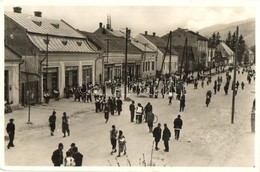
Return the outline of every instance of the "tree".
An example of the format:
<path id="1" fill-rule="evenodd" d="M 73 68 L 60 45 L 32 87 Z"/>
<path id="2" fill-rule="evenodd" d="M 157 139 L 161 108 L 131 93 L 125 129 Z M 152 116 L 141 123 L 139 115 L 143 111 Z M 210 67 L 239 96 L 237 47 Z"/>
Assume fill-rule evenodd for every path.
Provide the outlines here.
<path id="1" fill-rule="evenodd" d="M 241 63 L 243 59 L 244 53 L 245 55 L 246 47 L 245 40 L 244 39 L 242 35 L 242 33 L 239 37 L 238 44 L 238 50 L 237 59 L 239 63 Z"/>
<path id="2" fill-rule="evenodd" d="M 219 32 L 217 32 L 216 37 L 216 41 L 215 42 L 217 46 L 220 42 L 220 36 Z"/>
<path id="3" fill-rule="evenodd" d="M 232 38 L 230 30 L 227 35 L 226 41 L 225 42 L 228 47 L 231 47 L 231 40 Z"/>

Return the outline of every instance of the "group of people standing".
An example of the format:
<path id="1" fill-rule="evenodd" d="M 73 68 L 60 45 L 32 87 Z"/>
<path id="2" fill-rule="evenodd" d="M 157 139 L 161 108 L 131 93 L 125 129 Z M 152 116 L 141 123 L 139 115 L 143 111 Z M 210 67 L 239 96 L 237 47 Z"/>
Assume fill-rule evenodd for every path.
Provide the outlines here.
<path id="1" fill-rule="evenodd" d="M 67 137 L 66 136 L 67 133 L 69 137 L 70 135 L 69 122 L 69 118 L 66 113 L 67 112 L 63 112 L 62 121 L 62 133 L 64 134 L 63 137 Z M 53 110 L 52 115 L 49 116 L 49 125 L 51 133 L 50 132 L 51 136 L 54 136 L 54 132 L 56 127 L 56 111 L 54 111 Z"/>
<path id="2" fill-rule="evenodd" d="M 116 145 L 117 147 L 117 141 L 118 143 L 118 153 L 117 157 L 120 157 L 122 152 L 124 156 L 125 154 L 126 156 L 126 140 L 122 130 L 119 130 L 119 133 L 118 131 L 115 126 L 116 125 L 112 125 L 112 129 L 110 131 L 110 140 L 112 147 L 111 156 L 112 154 L 117 152 Z"/>

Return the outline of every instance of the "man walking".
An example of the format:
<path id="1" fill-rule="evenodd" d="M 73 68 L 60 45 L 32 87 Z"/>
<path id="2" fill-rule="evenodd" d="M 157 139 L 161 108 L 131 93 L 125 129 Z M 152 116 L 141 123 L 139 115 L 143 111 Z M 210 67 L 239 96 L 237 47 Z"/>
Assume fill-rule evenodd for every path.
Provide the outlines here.
<path id="1" fill-rule="evenodd" d="M 150 112 L 152 112 L 153 108 L 150 102 L 148 102 L 144 109 L 145 115 L 145 122 L 147 122 L 147 114 Z"/>
<path id="2" fill-rule="evenodd" d="M 147 122 L 149 130 L 149 133 L 152 133 L 153 128 L 154 116 L 154 115 L 151 111 L 147 113 Z"/>
<path id="3" fill-rule="evenodd" d="M 117 135 L 118 131 L 115 129 L 115 125 L 112 125 L 112 130 L 110 130 L 110 139 L 112 147 L 111 155 L 113 155 L 113 153 L 115 153 L 117 151 L 116 148 Z"/>
<path id="4" fill-rule="evenodd" d="M 123 103 L 121 99 L 120 98 L 119 96 L 116 102 L 118 115 L 120 115 L 120 114 L 122 110 L 122 105 Z"/>
<path id="5" fill-rule="evenodd" d="M 165 147 L 164 151 L 167 152 L 169 152 L 169 142 L 171 135 L 171 133 L 167 126 L 166 122 L 164 125 L 163 135 L 162 138 L 164 142 Z"/>
<path id="6" fill-rule="evenodd" d="M 14 147 L 13 140 L 14 140 L 15 130 L 15 126 L 13 122 L 15 120 L 13 118 L 8 121 L 10 121 L 7 125 L 6 130 L 9 136 L 9 142 L 7 146 L 8 149 L 10 149 L 10 147 Z"/>
<path id="7" fill-rule="evenodd" d="M 49 118 L 49 124 L 51 132 L 51 136 L 55 135 L 53 134 L 55 130 L 56 124 L 55 125 L 56 121 L 56 113 L 54 110 L 52 114 Z"/>
<path id="8" fill-rule="evenodd" d="M 69 137 L 70 135 L 70 133 L 68 119 L 69 117 L 66 116 L 66 112 L 63 113 L 62 122 L 62 131 L 64 135 L 63 137 L 66 137 L 66 134 L 67 132 Z"/>
<path id="9" fill-rule="evenodd" d="M 62 143 L 60 143 L 59 142 L 58 149 L 54 151 L 52 156 L 51 159 L 55 167 L 56 166 L 61 166 L 59 165 L 63 164 L 63 151 L 62 151 L 64 147 Z"/>
<path id="10" fill-rule="evenodd" d="M 175 139 L 178 140 L 180 135 L 180 131 L 182 128 L 183 122 L 181 118 L 181 115 L 178 115 L 178 116 L 174 121 L 173 123 L 174 125 Z"/>
<path id="11" fill-rule="evenodd" d="M 131 118 L 131 122 L 134 122 L 135 106 L 135 102 L 133 101 L 132 100 L 132 105 L 131 103 L 129 107 Z"/>
<path id="12" fill-rule="evenodd" d="M 159 150 L 158 145 L 159 142 L 161 138 L 161 125 L 159 122 L 158 125 L 153 131 L 153 136 L 155 140 L 155 150 L 158 151 Z"/>

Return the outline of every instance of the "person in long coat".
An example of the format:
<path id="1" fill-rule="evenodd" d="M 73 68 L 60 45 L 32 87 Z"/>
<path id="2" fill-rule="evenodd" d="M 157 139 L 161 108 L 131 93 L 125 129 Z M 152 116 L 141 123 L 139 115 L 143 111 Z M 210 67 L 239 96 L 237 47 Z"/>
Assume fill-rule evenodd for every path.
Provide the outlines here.
<path id="1" fill-rule="evenodd" d="M 108 104 L 105 104 L 104 113 L 104 118 L 106 119 L 106 123 L 105 121 L 106 124 L 109 118 L 109 109 Z"/>
<path id="2" fill-rule="evenodd" d="M 10 149 L 10 147 L 14 147 L 13 140 L 14 140 L 15 130 L 15 124 L 13 123 L 14 119 L 13 118 L 8 121 L 10 121 L 7 125 L 6 130 L 9 136 L 9 142 L 7 146 L 8 149 Z"/>
<path id="3" fill-rule="evenodd" d="M 145 115 L 145 122 L 147 122 L 147 114 L 150 112 L 152 112 L 153 108 L 150 102 L 148 102 L 144 109 Z"/>
<path id="4" fill-rule="evenodd" d="M 112 125 L 112 130 L 110 130 L 110 140 L 112 147 L 111 155 L 113 155 L 113 152 L 114 154 L 117 150 L 116 149 L 116 145 L 117 137 L 118 129 L 117 131 L 115 125 Z"/>
<path id="5" fill-rule="evenodd" d="M 180 135 L 180 131 L 182 128 L 183 122 L 181 118 L 181 115 L 178 115 L 178 116 L 174 121 L 173 123 L 174 125 L 175 139 L 178 140 Z"/>
<path id="6" fill-rule="evenodd" d="M 147 122 L 149 130 L 149 133 L 151 133 L 153 129 L 154 115 L 151 111 L 147 113 Z"/>
<path id="7" fill-rule="evenodd" d="M 123 103 L 121 99 L 120 98 L 119 96 L 116 102 L 117 106 L 117 111 L 119 116 L 122 110 L 122 105 Z"/>
<path id="8" fill-rule="evenodd" d="M 180 98 L 180 107 L 179 111 L 182 112 L 180 111 L 184 111 L 185 105 L 185 95 L 183 94 Z"/>
<path id="9" fill-rule="evenodd" d="M 164 141 L 165 149 L 164 150 L 165 152 L 169 152 L 169 142 L 171 135 L 171 133 L 167 126 L 167 124 L 164 124 L 164 127 L 162 139 Z"/>
<path id="10" fill-rule="evenodd" d="M 131 117 L 130 121 L 133 122 L 134 122 L 135 108 L 135 103 L 133 100 L 129 107 Z"/>
<path id="11" fill-rule="evenodd" d="M 158 125 L 155 129 L 154 127 L 153 133 L 153 136 L 155 140 L 155 150 L 158 151 L 158 149 L 159 151 L 158 144 L 161 138 L 161 130 L 162 132 L 161 128 L 161 124 L 159 122 Z"/>
<path id="12" fill-rule="evenodd" d="M 75 162 L 75 166 L 82 166 L 83 156 L 79 151 L 78 153 L 78 148 L 76 147 L 73 148 L 74 154 L 72 157 L 73 157 Z"/>
<path id="13" fill-rule="evenodd" d="M 63 113 L 62 122 L 62 131 L 64 135 L 63 137 L 66 137 L 66 133 L 68 133 L 68 136 L 70 136 L 70 132 L 68 120 L 69 117 L 66 116 L 66 112 Z"/>
<path id="14" fill-rule="evenodd" d="M 54 110 L 52 114 L 49 118 L 49 124 L 51 132 L 51 136 L 55 135 L 53 134 L 55 130 L 56 126 L 56 113 Z"/>
<path id="15" fill-rule="evenodd" d="M 112 97 L 112 98 L 110 106 L 111 115 L 114 115 L 114 112 L 116 108 L 116 102 L 115 97 Z"/>
<path id="16" fill-rule="evenodd" d="M 122 131 L 120 130 L 119 129 L 118 143 L 119 147 L 118 156 L 116 157 L 120 157 L 121 152 L 124 152 L 124 156 L 126 153 L 126 141 L 125 136 L 124 136 Z"/>
<path id="17" fill-rule="evenodd" d="M 61 166 L 59 165 L 63 164 L 63 151 L 62 151 L 64 147 L 62 143 L 59 143 L 58 148 L 58 149 L 53 152 L 51 159 L 55 167 L 56 166 Z"/>

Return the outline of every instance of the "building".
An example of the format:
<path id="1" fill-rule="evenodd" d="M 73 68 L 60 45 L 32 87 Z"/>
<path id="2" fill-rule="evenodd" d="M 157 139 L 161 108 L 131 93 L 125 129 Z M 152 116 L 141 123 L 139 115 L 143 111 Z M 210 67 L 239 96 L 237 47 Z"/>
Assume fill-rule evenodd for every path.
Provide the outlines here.
<path id="1" fill-rule="evenodd" d="M 12 102 L 13 106 L 18 106 L 19 104 L 19 91 L 20 71 L 20 66 L 22 63 L 22 56 L 16 52 L 6 45 L 5 44 L 4 55 L 5 59 L 4 60 L 5 64 L 4 79 L 4 99 L 10 101 L 8 102 Z"/>
<path id="2" fill-rule="evenodd" d="M 178 55 L 177 51 L 173 48 L 171 50 L 171 54 L 168 52 L 170 52 L 168 48 L 167 54 L 165 54 L 167 45 L 167 42 L 163 39 L 158 36 L 157 37 L 155 32 L 151 35 L 150 36 L 146 30 L 144 34 L 140 34 L 135 37 L 135 39 L 145 45 L 151 49 L 158 52 L 156 57 L 157 57 L 155 61 L 156 65 L 156 70 L 158 74 L 166 74 L 173 73 L 178 71 Z M 171 67 L 171 72 L 170 70 Z M 170 62 L 171 60 L 171 64 Z"/>
<path id="3" fill-rule="evenodd" d="M 99 28 L 93 33 L 83 32 L 89 41 L 90 42 L 99 48 L 98 50 L 103 53 L 97 62 L 97 72 L 96 79 L 100 81 L 112 81 L 118 79 L 124 82 L 125 66 L 125 61 L 126 39 L 121 36 L 116 36 L 108 29 L 102 26 L 102 23 L 99 23 Z M 131 43 L 130 39 L 127 44 L 127 50 L 128 48 L 127 55 L 127 75 L 130 81 L 139 79 L 141 75 L 140 71 L 141 67 L 142 53 L 140 49 L 139 49 Z M 102 75 L 103 72 L 103 77 Z"/>
<path id="4" fill-rule="evenodd" d="M 198 33 L 196 33 L 187 29 L 186 29 L 179 28 L 171 32 L 171 40 L 173 48 L 179 53 L 179 63 L 181 63 L 183 56 L 182 58 L 183 50 L 185 45 L 186 37 L 188 44 L 186 45 L 188 48 L 188 58 L 187 56 L 190 65 L 189 70 L 203 70 L 201 69 L 207 67 L 208 49 L 208 39 L 202 36 Z M 167 41 L 169 36 L 169 33 L 161 37 L 166 41 Z"/>
<path id="5" fill-rule="evenodd" d="M 5 12 L 5 43 L 15 51 L 25 57 L 25 62 L 21 67 L 22 75 L 21 80 L 25 83 L 28 76 L 30 73 L 29 83 L 36 83 L 29 87 L 35 90 L 31 92 L 32 101 L 38 102 L 42 100 L 43 91 L 48 89 L 51 94 L 53 93 L 53 89 L 59 89 L 59 90 L 63 98 L 65 85 L 73 86 L 84 82 L 93 83 L 95 82 L 95 60 L 100 56 L 94 50 L 84 36 L 63 20 L 48 19 L 43 17 L 41 11 L 35 11 L 33 15 L 23 14 L 21 7 L 14 7 L 14 12 Z M 22 91 L 29 86 L 25 84 L 25 88 L 21 88 Z"/>
<path id="6" fill-rule="evenodd" d="M 222 41 L 216 46 L 215 55 L 213 59 L 212 58 L 213 64 L 213 66 L 219 66 L 220 62 L 221 63 L 226 66 L 232 64 L 233 64 L 234 60 L 234 55 L 235 55 L 233 51 Z"/>

